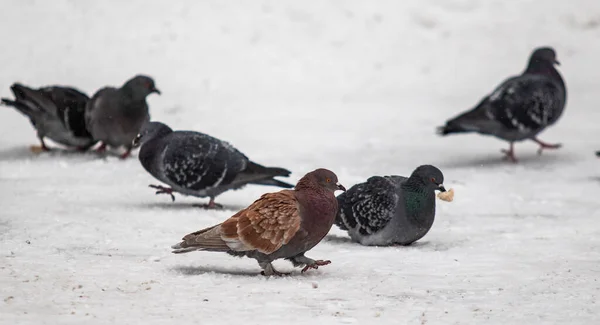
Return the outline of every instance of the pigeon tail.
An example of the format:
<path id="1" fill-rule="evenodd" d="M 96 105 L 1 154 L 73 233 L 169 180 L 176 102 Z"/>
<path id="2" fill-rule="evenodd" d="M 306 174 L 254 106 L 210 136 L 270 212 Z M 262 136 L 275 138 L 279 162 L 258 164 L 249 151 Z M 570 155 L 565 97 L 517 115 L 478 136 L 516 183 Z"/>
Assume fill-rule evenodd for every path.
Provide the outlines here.
<path id="1" fill-rule="evenodd" d="M 260 174 L 266 176 L 272 176 L 270 177 L 281 176 L 286 177 L 290 175 L 291 171 L 283 168 L 273 167 L 266 167 L 253 162 L 249 160 L 247 167 L 244 172 L 250 174 Z"/>
<path id="2" fill-rule="evenodd" d="M 482 128 L 477 124 L 489 120 L 488 116 L 486 114 L 486 106 L 485 106 L 488 102 L 488 98 L 486 97 L 474 108 L 454 118 L 447 121 L 445 125 L 437 128 L 437 134 L 444 136 L 450 134 L 457 133 L 461 133 L 478 132 Z"/>
<path id="3" fill-rule="evenodd" d="M 35 112 L 32 108 L 19 101 L 15 101 L 5 98 L 1 98 L 1 102 L 3 105 L 12 107 L 16 109 L 23 114 L 31 118 L 33 118 L 33 116 Z"/>
<path id="4" fill-rule="evenodd" d="M 186 235 L 181 242 L 170 247 L 174 250 L 171 252 L 177 254 L 186 253 L 198 250 L 209 251 L 215 251 L 226 252 L 231 250 L 227 243 L 221 239 L 220 228 L 220 223 L 219 225 L 208 228 Z"/>
<path id="5" fill-rule="evenodd" d="M 253 182 L 251 184 L 259 185 L 276 186 L 284 188 L 292 188 L 295 186 L 294 185 L 284 182 L 272 178 L 270 179 L 269 179 Z"/>

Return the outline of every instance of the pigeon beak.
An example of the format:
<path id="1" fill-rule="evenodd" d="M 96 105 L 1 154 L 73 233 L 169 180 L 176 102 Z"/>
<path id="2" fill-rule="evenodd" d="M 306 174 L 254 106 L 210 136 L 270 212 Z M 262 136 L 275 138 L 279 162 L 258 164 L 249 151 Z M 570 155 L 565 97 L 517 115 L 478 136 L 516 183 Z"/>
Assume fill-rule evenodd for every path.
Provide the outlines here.
<path id="1" fill-rule="evenodd" d="M 140 145 L 140 143 L 141 135 L 138 134 L 134 139 L 132 142 L 132 147 L 135 148 L 139 147 Z"/>
<path id="2" fill-rule="evenodd" d="M 443 184 L 439 184 L 439 185 L 438 189 L 442 192 L 446 192 L 446 190 Z"/>
<path id="3" fill-rule="evenodd" d="M 341 190 L 345 192 L 346 190 L 346 188 L 338 182 L 337 184 L 336 182 L 337 189 Z"/>
<path id="4" fill-rule="evenodd" d="M 150 91 L 156 93 L 159 95 L 161 95 L 161 93 L 159 89 L 155 88 L 154 88 Z"/>
<path id="5" fill-rule="evenodd" d="M 560 62 L 559 61 L 555 59 L 554 62 L 556 65 L 560 65 Z"/>

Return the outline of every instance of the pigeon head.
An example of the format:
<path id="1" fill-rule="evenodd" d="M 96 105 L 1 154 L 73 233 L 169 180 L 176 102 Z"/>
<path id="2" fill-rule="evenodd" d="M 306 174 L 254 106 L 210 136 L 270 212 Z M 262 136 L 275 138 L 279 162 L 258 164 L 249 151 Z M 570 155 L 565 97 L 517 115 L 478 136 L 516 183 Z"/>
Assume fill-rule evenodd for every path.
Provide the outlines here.
<path id="1" fill-rule="evenodd" d="M 417 184 L 422 187 L 433 190 L 438 190 L 444 193 L 446 190 L 443 185 L 444 177 L 441 171 L 437 168 L 431 165 L 423 165 L 416 168 L 411 175 L 409 179 L 413 184 Z"/>
<path id="2" fill-rule="evenodd" d="M 528 72 L 533 72 L 546 71 L 550 68 L 552 68 L 556 65 L 560 65 L 560 64 L 556 57 L 556 53 L 554 49 L 550 47 L 542 47 L 535 49 L 531 55 L 527 69 Z"/>
<path id="3" fill-rule="evenodd" d="M 161 93 L 155 86 L 154 80 L 150 77 L 142 75 L 138 75 L 127 81 L 123 86 L 122 89 L 131 95 L 132 98 L 137 99 L 144 99 L 152 93 L 156 93 L 160 95 Z"/>
<path id="4" fill-rule="evenodd" d="M 302 178 L 299 181 L 296 187 L 301 189 L 304 187 L 313 187 L 315 186 L 326 189 L 332 192 L 339 190 L 346 191 L 345 187 L 339 183 L 336 174 L 331 171 L 327 169 L 319 168 L 307 174 Z"/>
<path id="5" fill-rule="evenodd" d="M 163 137 L 168 134 L 172 133 L 174 131 L 170 127 L 162 123 L 158 122 L 149 122 L 145 123 L 140 132 L 134 139 L 132 144 L 134 148 L 140 147 L 150 140 Z"/>

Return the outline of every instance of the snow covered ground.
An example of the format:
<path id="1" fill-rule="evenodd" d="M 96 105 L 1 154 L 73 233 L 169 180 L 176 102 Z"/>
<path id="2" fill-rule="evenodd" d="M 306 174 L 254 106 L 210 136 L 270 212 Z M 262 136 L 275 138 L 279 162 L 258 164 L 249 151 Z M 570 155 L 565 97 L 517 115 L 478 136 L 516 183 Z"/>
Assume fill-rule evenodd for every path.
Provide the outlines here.
<path id="1" fill-rule="evenodd" d="M 28 121 L 12 109 L 0 108 L 0 324 L 10 324 L 332 324 L 594 324 L 600 319 L 600 198 L 600 162 L 592 153 L 600 148 L 599 110 L 600 2 L 593 0 L 549 1 L 452 0 L 326 1 L 146 1 L 4 0 L 0 17 L 0 96 L 10 96 L 9 87 L 15 80 L 34 86 L 58 83 L 76 85 L 90 94 L 103 85 L 118 85 L 138 72 L 152 75 L 164 95 L 149 97 L 153 117 L 179 129 L 196 129 L 229 141 L 257 162 L 292 169 L 292 182 L 316 167 L 332 168 L 347 187 L 372 175 L 409 174 L 418 164 L 433 163 L 445 172 L 446 186 L 457 190 L 454 203 L 439 202 L 437 218 L 431 233 L 412 247 L 377 248 L 354 245 L 337 229 L 307 256 L 331 259 L 333 264 L 305 274 L 284 278 L 263 278 L 255 261 L 213 253 L 171 255 L 169 246 L 191 231 L 219 222 L 272 188 L 254 186 L 218 197 L 226 211 L 206 211 L 190 206 L 200 200 L 179 196 L 174 204 L 165 196 L 157 196 L 146 186 L 155 182 L 134 158 L 128 160 L 62 153 L 32 155 L 27 146 L 38 143 Z M 564 142 L 565 148 L 538 157 L 531 142 L 517 145 L 518 166 L 502 161 L 498 150 L 506 145 L 496 139 L 474 136 L 437 137 L 433 130 L 453 114 L 470 107 L 502 79 L 523 69 L 532 47 L 549 44 L 556 48 L 569 92 L 567 109 L 561 121 L 542 135 L 542 140 Z M 282 270 L 293 270 L 285 261 L 277 263 Z"/>

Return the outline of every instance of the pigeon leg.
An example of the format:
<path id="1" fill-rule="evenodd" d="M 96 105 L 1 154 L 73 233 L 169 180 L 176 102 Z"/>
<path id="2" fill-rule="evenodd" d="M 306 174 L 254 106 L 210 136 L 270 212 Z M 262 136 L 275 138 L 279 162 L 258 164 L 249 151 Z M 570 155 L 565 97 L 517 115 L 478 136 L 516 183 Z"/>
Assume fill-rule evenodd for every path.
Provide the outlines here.
<path id="1" fill-rule="evenodd" d="M 310 258 L 306 257 L 303 253 L 301 254 L 288 259 L 292 262 L 293 266 L 304 266 L 304 267 L 301 272 L 303 273 L 310 269 L 318 269 L 319 266 L 329 265 L 332 262 L 328 260 L 314 260 Z"/>
<path id="2" fill-rule="evenodd" d="M 173 202 L 175 201 L 175 197 L 173 194 L 174 190 L 172 188 L 164 187 L 160 185 L 149 185 L 150 188 L 153 188 L 157 190 L 155 194 L 157 195 L 160 194 L 169 194 L 171 197 Z"/>
<path id="3" fill-rule="evenodd" d="M 97 153 L 103 153 L 105 152 L 107 148 L 107 144 L 103 142 L 101 142 L 101 144 L 96 150 Z"/>
<path id="4" fill-rule="evenodd" d="M 207 204 L 197 204 L 193 205 L 195 206 L 206 209 L 222 209 L 223 207 L 223 205 L 219 204 L 214 201 L 214 197 L 210 197 L 209 203 Z"/>
<path id="5" fill-rule="evenodd" d="M 319 266 L 323 266 L 326 265 L 331 264 L 331 261 L 329 260 L 315 260 L 313 264 L 308 264 L 303 268 L 301 272 L 303 273 L 309 270 L 310 269 L 318 269 Z"/>
<path id="6" fill-rule="evenodd" d="M 505 154 L 505 159 L 507 159 L 513 162 L 513 163 L 517 163 L 517 160 L 514 153 L 514 143 L 512 142 L 510 142 L 510 146 L 508 150 L 504 149 L 501 150 L 501 152 Z"/>
<path id="7" fill-rule="evenodd" d="M 277 271 L 273 266 L 271 262 L 259 262 L 260 267 L 264 270 L 262 272 L 261 270 L 261 275 L 266 276 L 286 276 L 291 274 L 289 273 L 285 273 Z"/>
<path id="8" fill-rule="evenodd" d="M 39 137 L 40 142 L 40 146 L 30 146 L 30 150 L 34 153 L 38 153 L 50 151 L 50 148 L 47 147 L 42 136 Z"/>
<path id="9" fill-rule="evenodd" d="M 131 153 L 132 149 L 131 147 L 128 147 L 126 151 L 126 152 L 121 155 L 120 154 L 120 159 L 125 159 L 129 157 Z"/>
<path id="10" fill-rule="evenodd" d="M 558 143 L 556 144 L 552 144 L 546 143 L 536 138 L 532 138 L 532 140 L 538 144 L 540 146 L 538 150 L 538 155 L 541 155 L 543 150 L 546 149 L 558 149 L 562 147 L 562 144 Z"/>

